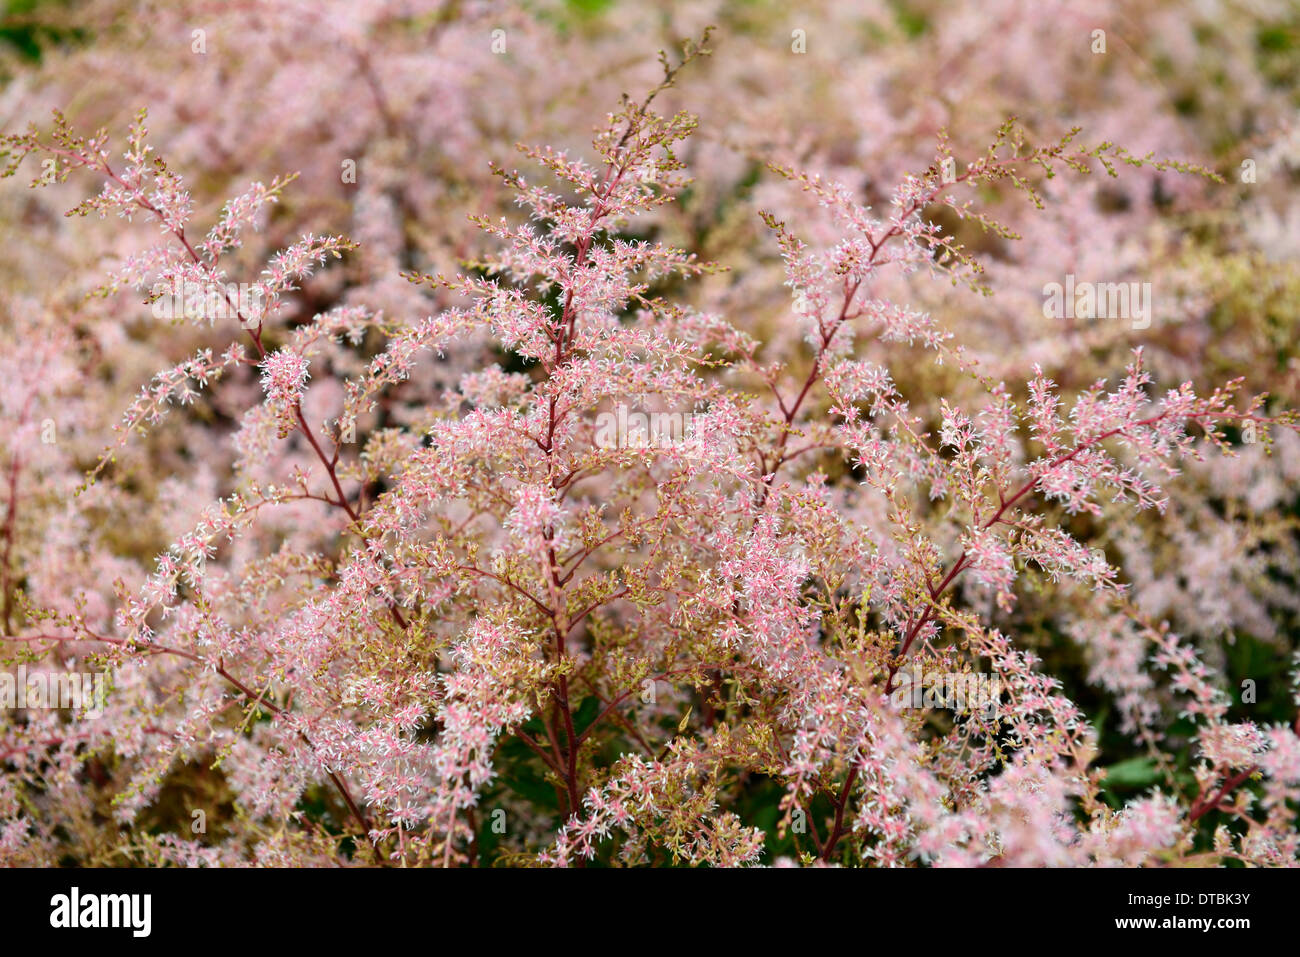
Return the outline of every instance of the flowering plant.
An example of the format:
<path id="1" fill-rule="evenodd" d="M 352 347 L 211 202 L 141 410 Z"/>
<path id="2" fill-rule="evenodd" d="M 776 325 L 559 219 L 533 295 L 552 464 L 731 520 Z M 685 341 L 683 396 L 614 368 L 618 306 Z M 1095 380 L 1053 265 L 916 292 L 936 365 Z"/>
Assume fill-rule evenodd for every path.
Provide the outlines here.
<path id="1" fill-rule="evenodd" d="M 1008 361 L 987 354 L 978 322 L 944 322 L 1023 267 L 1008 254 L 1016 204 L 1049 208 L 1071 182 L 1139 176 L 1222 182 L 1210 169 L 1063 132 L 1053 140 L 1009 119 L 960 167 L 952 139 L 869 206 L 852 183 L 772 157 L 765 261 L 732 270 L 671 242 L 669 204 L 686 193 L 695 115 L 665 108 L 684 67 L 704 69 L 710 34 L 661 59 L 662 79 L 603 119 L 589 150 L 521 146 L 528 170 L 491 167 L 502 208 L 473 218 L 484 237 L 453 274 L 393 261 L 409 289 L 373 280 L 365 243 L 314 229 L 268 252 L 257 238 L 299 188 L 292 175 L 250 184 L 216 211 L 203 211 L 185 177 L 155 152 L 142 111 L 120 147 L 65 120 L 5 137 L 6 175 L 35 160 L 39 187 L 90 177 L 99 185 L 71 213 L 144 221 L 92 296 L 14 315 L 32 346 L 4 388 L 20 426 L 9 436 L 3 646 L 27 662 L 111 676 L 102 714 L 8 710 L 0 720 L 0 859 L 203 864 L 798 864 L 1063 865 L 1297 861 L 1300 755 L 1292 688 L 1285 722 L 1244 718 L 1200 642 L 1172 627 L 1149 539 L 1254 525 L 1242 559 L 1274 586 L 1224 600 L 1223 616 L 1273 640 L 1295 569 L 1282 493 L 1242 510 L 1237 489 L 1203 493 L 1222 468 L 1268 470 L 1274 442 L 1293 467 L 1295 416 L 1233 376 L 1207 388 L 1169 379 L 1169 351 L 1142 347 L 1089 382 L 1029 347 Z M 172 333 L 187 349 L 126 402 L 115 441 L 93 456 L 95 414 L 138 360 L 115 313 L 176 294 Z M 54 477 L 28 528 L 49 546 L 20 546 L 19 477 L 35 470 Z M 779 261 L 777 321 L 750 322 L 751 285 Z M 637 416 L 647 424 L 689 415 L 689 432 L 608 429 Z M 75 448 L 38 439 L 44 423 L 77 422 Z M 83 386 L 65 409 L 59 389 L 101 368 L 110 382 Z M 160 466 L 178 476 L 172 488 L 144 488 L 142 474 Z M 1104 744 L 1100 713 L 1119 723 L 1120 762 Z M 161 535 L 167 541 L 144 571 L 135 554 Z M 382 94 L 380 119 L 401 125 Z"/>

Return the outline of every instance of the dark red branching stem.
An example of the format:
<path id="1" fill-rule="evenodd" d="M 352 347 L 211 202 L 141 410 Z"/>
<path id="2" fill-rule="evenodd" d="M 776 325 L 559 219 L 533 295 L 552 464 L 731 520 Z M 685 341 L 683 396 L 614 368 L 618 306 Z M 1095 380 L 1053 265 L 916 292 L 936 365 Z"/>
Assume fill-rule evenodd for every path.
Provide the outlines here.
<path id="1" fill-rule="evenodd" d="M 1197 798 L 1189 812 L 1189 821 L 1195 822 L 1211 810 L 1221 809 L 1222 802 L 1229 794 L 1259 769 L 1256 765 L 1247 769 L 1226 780 L 1215 794 L 1207 800 L 1202 793 Z"/>

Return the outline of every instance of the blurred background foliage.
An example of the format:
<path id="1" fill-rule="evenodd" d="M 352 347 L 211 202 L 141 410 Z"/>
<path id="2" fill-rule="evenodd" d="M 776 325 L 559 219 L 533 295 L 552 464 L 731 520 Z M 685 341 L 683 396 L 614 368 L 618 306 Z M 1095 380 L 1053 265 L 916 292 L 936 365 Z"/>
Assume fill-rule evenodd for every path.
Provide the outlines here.
<path id="1" fill-rule="evenodd" d="M 1120 370 L 1136 339 L 1128 329 L 1049 329 L 1036 311 L 1041 283 L 1059 277 L 1063 261 L 1104 269 L 1112 250 L 1133 243 L 1129 271 L 1186 290 L 1182 320 L 1167 315 L 1143 337 L 1165 386 L 1190 376 L 1200 385 L 1243 374 L 1249 390 L 1270 392 L 1275 408 L 1300 406 L 1300 202 L 1300 3 L 1164 3 L 1082 5 L 920 2 L 794 4 L 773 0 L 672 4 L 569 0 L 474 12 L 473 37 L 501 19 L 523 35 L 498 64 L 469 56 L 433 99 L 415 99 L 410 84 L 460 47 L 420 55 L 438 25 L 458 23 L 476 5 L 451 3 L 433 14 L 339 25 L 344 41 L 328 35 L 329 13 L 277 53 L 274 36 L 249 36 L 232 47 L 229 77 L 184 56 L 185 26 L 221 17 L 220 5 L 4 0 L 0 31 L 0 77 L 9 90 L 0 122 L 43 121 L 37 109 L 59 102 L 86 123 L 121 123 L 144 103 L 154 110 L 165 155 L 193 181 L 200 204 L 216 206 L 240 180 L 322 157 L 277 209 L 265 242 L 246 252 L 249 263 L 304 227 L 349 232 L 367 228 L 333 180 L 339 156 L 360 156 L 385 184 L 367 198 L 389 218 L 378 226 L 390 253 L 305 286 L 300 319 L 347 299 L 410 306 L 379 277 L 401 268 L 450 269 L 474 252 L 464 213 L 503 214 L 510 208 L 485 174 L 486 159 L 510 162 L 514 139 L 580 147 L 597 114 L 654 73 L 653 52 L 707 22 L 719 25 L 715 58 L 684 79 L 671 101 L 702 114 L 700 137 L 686 148 L 696 183 L 636 235 L 666 240 L 732 268 L 732 274 L 662 290 L 739 316 L 750 333 L 795 352 L 776 250 L 753 212 L 774 202 L 798 210 L 764 165 L 777 160 L 843 177 L 880 205 L 901 172 L 928 166 L 942 127 L 969 157 L 1008 112 L 1048 138 L 1076 118 L 1101 127 L 1090 138 L 1128 135 L 1216 168 L 1226 182 L 1212 186 L 1138 176 L 1099 186 L 1054 214 L 1050 195 L 1044 231 L 1077 228 L 1080 234 L 1044 271 L 1041 232 L 1029 233 L 1022 251 L 972 231 L 970 245 L 987 258 L 998 294 L 985 303 L 947 291 L 912 290 L 1004 377 L 1040 361 L 1057 380 L 1076 389 Z M 1192 634 L 1234 698 L 1234 717 L 1267 723 L 1296 720 L 1288 672 L 1300 632 L 1295 558 L 1300 498 L 1291 484 L 1261 513 L 1249 510 L 1250 487 L 1221 487 L 1193 469 L 1173 522 L 1148 515 L 1113 519 L 1140 546 L 1118 540 L 1114 526 L 1058 516 L 1118 562 L 1175 584 L 1153 607 Z M 1144 746 L 1120 730 L 1111 691 L 1089 673 L 1096 665 L 1062 627 L 1062 606 L 1086 609 L 1087 601 L 1030 574 L 1019 607 L 991 619 L 1033 650 L 1098 726 L 1107 800 L 1114 806 L 1161 783 L 1194 795 L 1192 726 L 1176 719 L 1166 730 L 1175 770 L 1166 774 Z M 278 142 L 275 57 L 338 58 L 355 40 L 399 104 L 379 119 L 358 78 L 344 108 L 361 111 L 336 129 L 332 89 L 295 144 Z M 181 469 L 176 456 L 204 425 L 231 421 L 231 403 L 204 399 L 122 461 L 124 494 L 158 501 L 161 478 Z M 146 832 L 188 834 L 195 806 L 217 823 L 237 813 L 220 768 L 192 762 L 175 768 L 145 820 Z M 1222 526 L 1259 559 L 1234 578 L 1230 627 L 1196 632 L 1206 581 L 1186 569 L 1187 541 L 1212 549 Z M 110 758 L 87 770 L 79 863 L 116 861 L 109 798 L 124 776 Z M 553 789 L 526 748 L 516 742 L 501 747 L 500 774 L 483 807 L 522 802 L 559 812 Z M 185 329 L 170 344 L 137 326 L 137 348 L 100 369 L 116 402 L 145 380 L 159 356 L 190 353 L 208 334 Z M 769 829 L 772 855 L 793 854 L 792 841 L 774 836 L 781 784 L 763 776 L 741 775 L 732 783 L 743 820 Z M 955 387 L 955 374 L 908 361 L 907 349 L 882 349 L 901 387 L 924 410 Z M 103 519 L 111 551 L 143 566 L 168 542 L 168 529 L 124 520 L 126 508 Z M 0 239 L 13 251 L 53 209 L 6 197 L 0 211 Z M 337 833 L 346 814 L 327 788 L 311 787 L 297 810 L 320 833 Z M 201 139 L 202 125 L 217 108 L 249 130 L 236 150 Z M 52 243 L 13 256 L 2 278 L 12 289 L 49 261 Z M 485 818 L 478 823 L 481 861 L 510 863 L 514 858 Z M 1106 23 L 1112 57 L 1098 66 L 1087 51 L 1093 21 Z M 121 408 L 103 408 L 103 422 L 86 421 L 86 449 L 96 446 Z M 788 60 L 791 29 L 809 33 L 807 61 Z M 1224 818 L 1211 812 L 1201 826 L 1201 848 Z M 855 481 L 844 464 L 821 463 L 842 484 Z M 44 290 L 71 310 L 77 290 Z M 981 199 L 1000 212 L 1009 198 L 990 190 Z M 594 696 L 578 707 L 579 724 L 596 714 Z M 1258 180 L 1246 183 L 1239 174 L 1247 160 L 1258 165 Z M 413 167 L 430 185 L 413 187 L 401 173 Z M 1238 692 L 1248 680 L 1259 690 L 1248 704 Z M 153 102 L 192 89 L 193 101 Z M 30 551 L 40 550 L 41 529 L 32 525 Z M 86 260 L 108 251 L 85 244 Z"/>

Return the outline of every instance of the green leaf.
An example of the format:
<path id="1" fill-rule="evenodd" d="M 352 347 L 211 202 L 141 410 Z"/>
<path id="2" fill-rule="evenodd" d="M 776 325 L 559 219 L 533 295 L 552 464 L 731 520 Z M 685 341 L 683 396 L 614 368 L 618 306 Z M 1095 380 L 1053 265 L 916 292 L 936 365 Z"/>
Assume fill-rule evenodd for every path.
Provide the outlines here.
<path id="1" fill-rule="evenodd" d="M 1119 762 L 1107 768 L 1104 783 L 1105 787 L 1141 788 L 1155 783 L 1159 772 L 1150 758 L 1140 757 Z"/>
<path id="2" fill-rule="evenodd" d="M 573 722 L 576 733 L 581 735 L 600 713 L 602 706 L 601 699 L 593 695 L 585 697 L 573 715 Z"/>

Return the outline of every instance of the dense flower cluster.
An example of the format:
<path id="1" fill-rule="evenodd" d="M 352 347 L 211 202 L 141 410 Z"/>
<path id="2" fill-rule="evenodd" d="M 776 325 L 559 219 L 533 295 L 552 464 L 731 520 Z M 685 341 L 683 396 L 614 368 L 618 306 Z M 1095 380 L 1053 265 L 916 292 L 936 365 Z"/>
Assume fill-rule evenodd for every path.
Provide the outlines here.
<path id="1" fill-rule="evenodd" d="M 4 241 L 23 237 L 0 292 L 0 477 L 0 658 L 111 678 L 103 712 L 0 709 L 0 863 L 539 865 L 607 864 L 1045 866 L 1300 862 L 1300 688 L 1295 335 L 1300 286 L 1283 263 L 1300 245 L 1282 184 L 1296 175 L 1295 95 L 1262 46 L 1213 63 L 1179 5 L 1151 4 L 1140 16 L 1151 62 L 1119 59 L 1127 21 L 1107 2 L 1062 45 L 1052 4 L 826 4 L 804 25 L 773 4 L 684 3 L 667 27 L 698 39 L 622 68 L 647 10 L 569 4 L 258 2 L 223 8 L 176 3 L 136 26 L 114 2 L 87 3 L 78 15 L 115 36 L 20 65 L 2 98 L 5 174 L 32 172 L 37 192 L 0 196 Z M 598 418 L 626 408 L 690 417 L 690 441 L 607 441 Z M 1285 22 L 1285 7 L 1227 5 L 1217 48 Z M 1252 103 L 1259 129 L 1232 128 L 1218 102 L 1178 111 L 1180 90 Z M 101 66 L 122 82 L 86 94 L 72 117 L 65 73 Z M 122 137 L 78 131 L 118 118 L 128 97 L 151 101 Z M 1051 312 L 1046 287 L 1096 292 L 1088 311 Z M 227 107 L 266 95 L 274 114 L 242 117 Z M 147 67 L 120 68 L 163 37 Z M 1133 320 L 1144 282 L 1158 293 Z"/>

